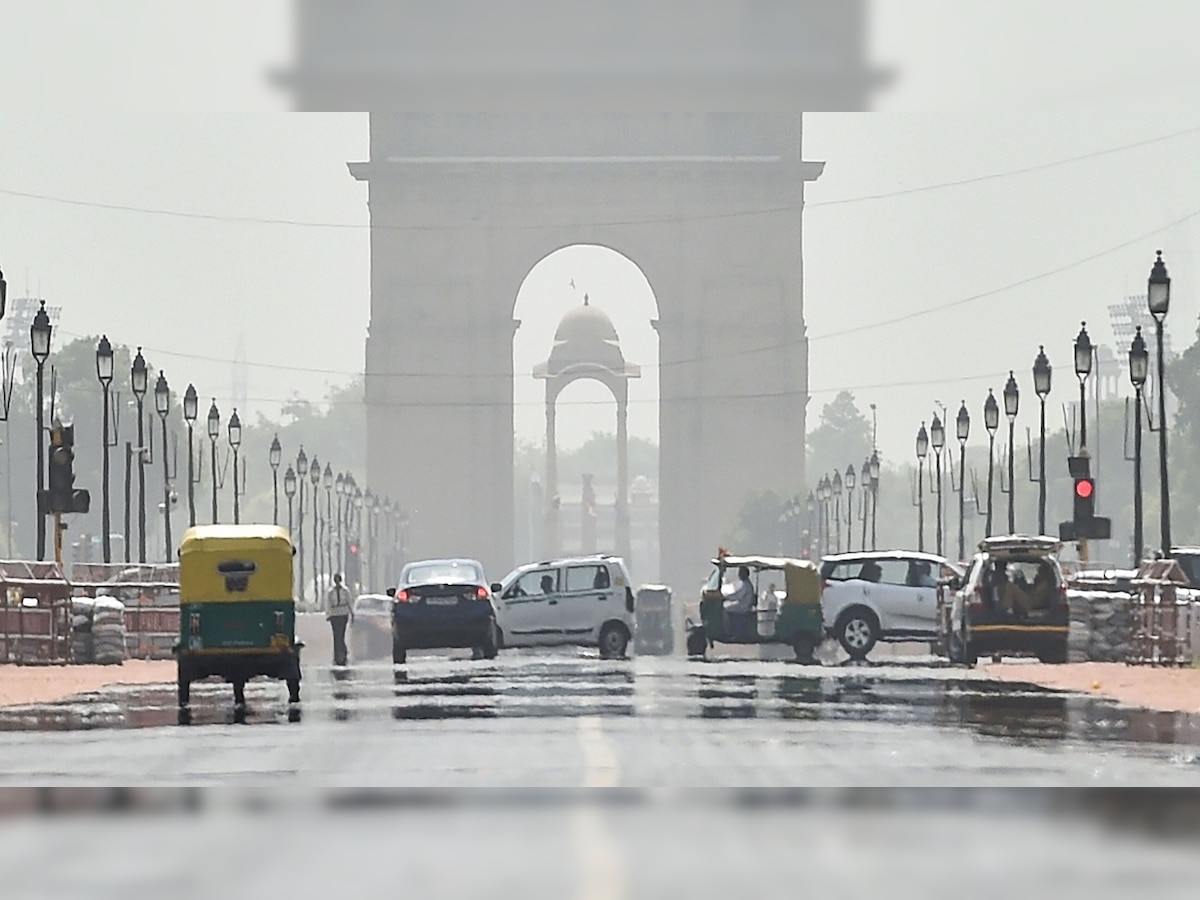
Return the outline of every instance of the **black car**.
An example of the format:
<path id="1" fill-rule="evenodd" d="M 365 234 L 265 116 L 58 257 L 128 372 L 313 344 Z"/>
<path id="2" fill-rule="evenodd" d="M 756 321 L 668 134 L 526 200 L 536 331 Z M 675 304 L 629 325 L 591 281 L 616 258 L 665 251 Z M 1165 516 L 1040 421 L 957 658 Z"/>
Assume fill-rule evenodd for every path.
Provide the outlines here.
<path id="1" fill-rule="evenodd" d="M 398 586 L 386 592 L 393 598 L 392 635 L 394 664 L 405 664 L 408 649 L 470 648 L 476 658 L 492 659 L 497 655 L 498 647 L 495 601 L 480 562 L 469 559 L 440 559 L 411 562 L 403 568 Z"/>

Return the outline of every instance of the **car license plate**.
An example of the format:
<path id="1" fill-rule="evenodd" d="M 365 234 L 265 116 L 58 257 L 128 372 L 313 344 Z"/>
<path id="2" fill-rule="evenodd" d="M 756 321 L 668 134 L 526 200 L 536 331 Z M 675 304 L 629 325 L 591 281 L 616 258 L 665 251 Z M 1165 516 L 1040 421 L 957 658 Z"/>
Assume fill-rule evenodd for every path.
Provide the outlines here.
<path id="1" fill-rule="evenodd" d="M 454 596 L 437 596 L 433 597 L 427 597 L 425 601 L 427 605 L 438 605 L 442 606 L 457 605 L 458 601 L 458 598 Z"/>

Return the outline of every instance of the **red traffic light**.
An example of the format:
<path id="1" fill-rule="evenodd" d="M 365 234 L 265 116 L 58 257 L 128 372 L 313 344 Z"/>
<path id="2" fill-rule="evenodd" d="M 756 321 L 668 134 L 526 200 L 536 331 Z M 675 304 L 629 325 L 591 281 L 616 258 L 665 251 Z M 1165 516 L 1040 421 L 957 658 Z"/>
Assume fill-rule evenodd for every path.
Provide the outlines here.
<path id="1" fill-rule="evenodd" d="M 1077 497 L 1085 500 L 1091 498 L 1094 492 L 1094 482 L 1090 479 L 1080 479 L 1075 484 L 1075 492 Z"/>
<path id="2" fill-rule="evenodd" d="M 352 554 L 356 554 L 359 552 L 359 548 L 357 544 L 351 544 L 349 547 L 349 552 Z"/>

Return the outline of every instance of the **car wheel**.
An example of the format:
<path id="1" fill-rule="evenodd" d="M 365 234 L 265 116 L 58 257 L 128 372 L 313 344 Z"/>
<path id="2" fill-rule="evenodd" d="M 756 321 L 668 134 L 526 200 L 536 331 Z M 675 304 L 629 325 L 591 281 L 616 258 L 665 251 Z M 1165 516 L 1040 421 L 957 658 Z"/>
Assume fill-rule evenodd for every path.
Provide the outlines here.
<path id="1" fill-rule="evenodd" d="M 494 620 L 490 620 L 483 644 L 482 643 L 478 649 L 481 658 L 490 660 L 496 658 L 499 649 L 498 640 L 498 630 Z"/>
<path id="2" fill-rule="evenodd" d="M 879 634 L 878 621 L 873 613 L 863 607 L 856 607 L 844 612 L 835 626 L 835 634 L 840 644 L 853 660 L 859 661 L 864 660 L 877 642 Z"/>
<path id="3" fill-rule="evenodd" d="M 629 639 L 629 634 L 622 625 L 615 623 L 608 623 L 601 630 L 598 643 L 601 657 L 607 659 L 622 658 L 626 655 Z"/>
<path id="4" fill-rule="evenodd" d="M 398 665 L 406 663 L 406 649 L 402 643 L 397 638 L 393 638 L 393 645 L 392 652 L 393 664 Z"/>
<path id="5" fill-rule="evenodd" d="M 1050 648 L 1046 648 L 1038 652 L 1037 657 L 1042 663 L 1051 664 L 1065 664 L 1068 658 L 1068 654 L 1066 644 Z"/>
<path id="6" fill-rule="evenodd" d="M 961 664 L 965 662 L 965 652 L 962 639 L 959 634 L 952 632 L 947 639 L 947 656 L 950 663 L 955 664 Z"/>

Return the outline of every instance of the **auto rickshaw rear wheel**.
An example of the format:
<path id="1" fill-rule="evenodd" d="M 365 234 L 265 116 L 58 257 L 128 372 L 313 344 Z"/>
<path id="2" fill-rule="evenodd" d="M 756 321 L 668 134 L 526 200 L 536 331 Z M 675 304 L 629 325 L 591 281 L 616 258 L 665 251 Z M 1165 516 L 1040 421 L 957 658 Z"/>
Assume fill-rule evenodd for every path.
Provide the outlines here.
<path id="1" fill-rule="evenodd" d="M 245 680 L 238 679 L 233 682 L 234 702 L 236 706 L 245 706 L 246 702 L 245 697 Z"/>
<path id="2" fill-rule="evenodd" d="M 298 678 L 290 678 L 286 680 L 289 698 L 289 703 L 296 703 L 300 702 L 300 679 Z"/>
<path id="3" fill-rule="evenodd" d="M 794 637 L 792 645 L 794 650 L 797 662 L 804 665 L 813 665 L 816 661 L 814 653 L 818 644 L 817 640 L 812 634 L 806 633 L 800 633 Z"/>
<path id="4" fill-rule="evenodd" d="M 706 633 L 703 627 L 697 627 L 690 630 L 687 635 L 686 642 L 687 653 L 689 657 L 705 657 L 708 642 Z"/>

